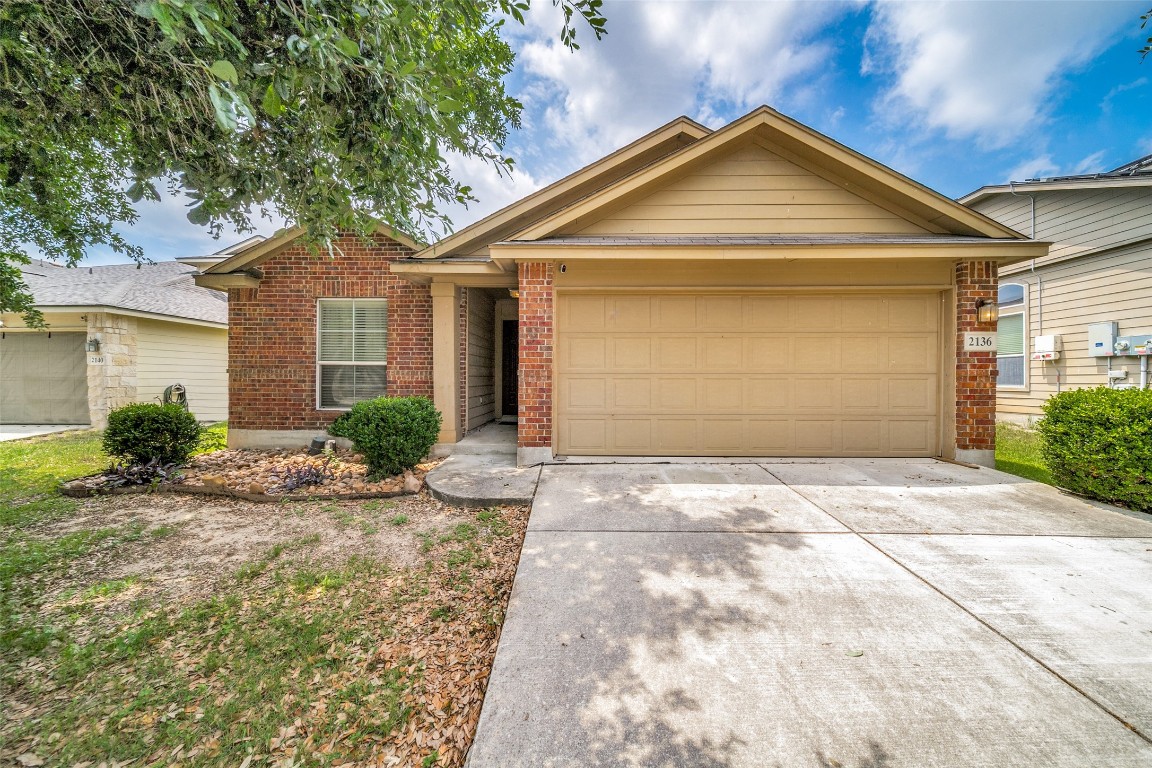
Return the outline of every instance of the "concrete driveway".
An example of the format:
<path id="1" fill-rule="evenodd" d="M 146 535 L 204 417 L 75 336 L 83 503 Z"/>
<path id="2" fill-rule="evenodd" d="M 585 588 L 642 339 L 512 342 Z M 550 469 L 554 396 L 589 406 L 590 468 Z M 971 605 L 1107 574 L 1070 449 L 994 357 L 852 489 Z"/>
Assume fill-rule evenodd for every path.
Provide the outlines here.
<path id="1" fill-rule="evenodd" d="M 1010 475 L 927 460 L 813 460 L 764 463 L 553 465 L 543 471 L 470 763 L 471 768 L 526 766 L 751 766 L 877 768 L 940 766 L 1152 766 L 1152 519 L 1091 504 Z"/>
<path id="2" fill-rule="evenodd" d="M 68 431 L 90 429 L 90 425 L 0 425 L 0 442 L 22 439 Z"/>

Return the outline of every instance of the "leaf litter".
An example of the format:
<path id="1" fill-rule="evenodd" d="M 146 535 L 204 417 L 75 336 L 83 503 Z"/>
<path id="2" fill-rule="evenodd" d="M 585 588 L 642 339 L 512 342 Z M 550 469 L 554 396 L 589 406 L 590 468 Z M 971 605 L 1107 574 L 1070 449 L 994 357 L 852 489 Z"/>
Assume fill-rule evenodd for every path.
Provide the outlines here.
<path id="1" fill-rule="evenodd" d="M 70 519 L 41 526 L 36 535 L 49 538 L 104 525 L 134 526 L 139 535 L 116 548 L 85 559 L 45 583 L 36 623 L 53 638 L 40 650 L 25 653 L 3 669 L 5 712 L 0 718 L 0 763 L 63 765 L 292 766 L 462 766 L 474 734 L 527 522 L 527 507 L 503 507 L 477 512 L 450 507 L 423 495 L 387 501 L 260 504 L 167 496 L 102 498 L 86 501 Z"/>

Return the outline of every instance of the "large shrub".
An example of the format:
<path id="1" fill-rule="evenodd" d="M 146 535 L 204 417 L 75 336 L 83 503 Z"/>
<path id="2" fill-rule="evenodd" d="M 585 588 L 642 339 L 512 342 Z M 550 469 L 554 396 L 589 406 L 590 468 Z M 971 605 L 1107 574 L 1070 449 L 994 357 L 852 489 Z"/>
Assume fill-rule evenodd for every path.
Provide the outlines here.
<path id="1" fill-rule="evenodd" d="M 201 434 L 201 428 L 195 417 L 181 406 L 174 404 L 167 405 L 141 403 L 126 406 L 111 411 L 103 437 L 103 449 L 107 454 L 135 463 L 146 463 L 154 459 L 163 464 L 185 462 L 196 447 Z"/>
<path id="2" fill-rule="evenodd" d="M 1152 390 L 1117 390 L 1101 387 L 1094 389 L 1069 390 L 1053 397 L 1044 405 L 1045 416 L 1038 426 L 1043 441 L 1042 454 L 1057 485 L 1094 498 L 1119 503 L 1137 510 L 1152 511 Z"/>
<path id="3" fill-rule="evenodd" d="M 329 434 L 351 440 L 356 450 L 362 454 L 373 474 L 395 474 L 411 468 L 424 459 L 436 441 L 442 421 L 441 415 L 429 399 L 422 397 L 383 397 L 355 404 L 349 412 L 337 418 L 328 429 Z"/>

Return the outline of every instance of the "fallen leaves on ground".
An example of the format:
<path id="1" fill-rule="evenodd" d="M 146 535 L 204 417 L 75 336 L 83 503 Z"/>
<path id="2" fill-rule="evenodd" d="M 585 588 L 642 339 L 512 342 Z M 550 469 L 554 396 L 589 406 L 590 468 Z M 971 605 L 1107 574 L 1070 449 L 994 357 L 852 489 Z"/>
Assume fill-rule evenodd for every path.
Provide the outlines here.
<path id="1" fill-rule="evenodd" d="M 0 761 L 43 760 L 47 764 L 215 765 L 270 766 L 461 766 L 473 738 L 527 521 L 527 508 L 504 507 L 481 512 L 453 525 L 421 530 L 417 518 L 408 537 L 417 563 L 400 567 L 360 554 L 340 558 L 327 549 L 318 560 L 304 547 L 267 564 L 251 580 L 222 579 L 214 597 L 176 604 L 150 603 L 128 617 L 109 612 L 98 628 L 87 615 L 84 643 L 73 638 L 28 657 L 16 671 L 0 732 Z"/>

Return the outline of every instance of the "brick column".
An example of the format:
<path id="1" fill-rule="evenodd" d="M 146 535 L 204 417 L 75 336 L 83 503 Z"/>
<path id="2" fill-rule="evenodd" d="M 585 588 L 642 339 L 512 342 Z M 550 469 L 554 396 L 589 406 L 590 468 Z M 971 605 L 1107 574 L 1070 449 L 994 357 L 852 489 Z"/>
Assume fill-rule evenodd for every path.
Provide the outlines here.
<path id="1" fill-rule="evenodd" d="M 991 261 L 964 261 L 956 264 L 955 283 L 957 329 L 956 344 L 956 459 L 991 467 L 995 466 L 996 362 L 995 350 L 973 352 L 964 350 L 964 333 L 973 331 L 996 332 L 996 323 L 978 323 L 976 304 L 981 299 L 995 303 L 997 299 L 998 276 L 996 263 Z"/>
<path id="2" fill-rule="evenodd" d="M 533 262 L 519 264 L 519 288 L 518 321 L 519 326 L 518 443 L 517 461 L 520 466 L 534 464 L 552 459 L 552 420 L 553 408 L 552 391 L 553 367 L 553 267 L 551 263 Z"/>

